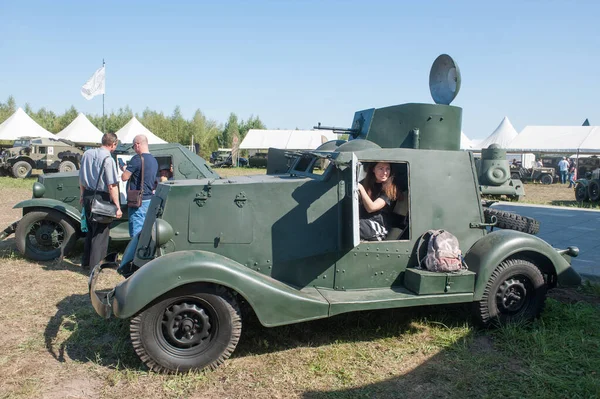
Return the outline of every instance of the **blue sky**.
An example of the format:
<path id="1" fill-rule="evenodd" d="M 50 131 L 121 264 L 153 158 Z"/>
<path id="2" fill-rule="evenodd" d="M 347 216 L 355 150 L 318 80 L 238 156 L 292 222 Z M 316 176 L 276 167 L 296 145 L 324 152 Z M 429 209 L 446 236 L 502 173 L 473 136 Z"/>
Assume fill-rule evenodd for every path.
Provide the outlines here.
<path id="1" fill-rule="evenodd" d="M 449 53 L 458 63 L 462 76 L 462 90 L 452 105 L 463 107 L 463 131 L 471 138 L 485 138 L 507 115 L 518 132 L 527 125 L 580 125 L 586 117 L 593 124 L 600 125 L 600 35 L 597 25 L 600 3 L 591 1 L 414 1 L 191 1 L 187 2 L 143 1 L 0 1 L 0 102 L 13 95 L 19 106 L 29 103 L 35 110 L 43 106 L 60 114 L 72 105 L 84 113 L 102 114 L 102 99 L 84 100 L 79 88 L 106 59 L 106 110 L 115 110 L 128 105 L 138 114 L 147 107 L 170 115 L 178 104 L 187 119 L 198 108 L 209 118 L 224 122 L 232 111 L 242 119 L 258 115 L 269 128 L 309 129 L 317 123 L 348 127 L 356 110 L 413 102 L 432 103 L 428 86 L 429 68 L 438 54 Z"/>

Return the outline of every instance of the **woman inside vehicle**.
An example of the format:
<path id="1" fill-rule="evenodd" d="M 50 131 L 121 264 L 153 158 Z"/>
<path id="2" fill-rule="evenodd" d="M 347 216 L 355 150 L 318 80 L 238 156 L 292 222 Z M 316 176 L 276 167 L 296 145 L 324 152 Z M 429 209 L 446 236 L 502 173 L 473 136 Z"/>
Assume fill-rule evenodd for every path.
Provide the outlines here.
<path id="1" fill-rule="evenodd" d="M 393 203 L 403 196 L 402 192 L 398 193 L 397 187 L 394 183 L 394 177 L 390 164 L 386 162 L 379 162 L 368 166 L 366 178 L 358 186 L 362 205 L 360 209 L 360 236 L 361 240 L 374 241 L 380 241 L 385 239 L 389 229 L 392 216 Z"/>

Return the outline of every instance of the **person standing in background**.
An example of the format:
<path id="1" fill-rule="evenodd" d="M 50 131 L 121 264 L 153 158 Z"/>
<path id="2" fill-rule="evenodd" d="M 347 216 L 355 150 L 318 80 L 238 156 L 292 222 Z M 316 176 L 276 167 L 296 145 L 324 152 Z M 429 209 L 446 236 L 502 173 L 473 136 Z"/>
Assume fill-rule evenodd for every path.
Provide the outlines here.
<path id="1" fill-rule="evenodd" d="M 568 162 L 566 157 L 564 157 L 558 164 L 559 169 L 560 173 L 561 183 L 564 184 L 567 182 L 567 178 L 569 167 L 569 162 Z"/>
<path id="2" fill-rule="evenodd" d="M 143 190 L 142 203 L 140 207 L 134 207 L 128 206 L 129 226 L 129 233 L 132 238 L 141 231 L 155 186 L 158 170 L 158 163 L 154 157 L 149 153 L 148 141 L 146 135 L 137 135 L 133 141 L 133 148 L 136 154 L 129 162 L 128 164 L 121 167 L 123 173 L 121 177 L 123 181 L 129 180 L 129 188 L 135 190 Z M 142 180 L 142 156 L 144 161 L 143 169 L 144 169 L 143 187 L 141 186 Z"/>
<path id="3" fill-rule="evenodd" d="M 88 230 L 85 237 L 84 252 L 82 259 L 82 268 L 88 268 L 94 266 L 103 260 L 107 254 L 109 239 L 109 224 L 105 224 L 94 222 L 91 217 L 91 204 L 94 198 L 113 203 L 117 206 L 116 218 L 121 218 L 122 214 L 119 203 L 118 180 L 118 174 L 115 162 L 111 155 L 116 148 L 118 140 L 114 133 L 109 132 L 103 135 L 100 148 L 89 149 L 82 155 L 79 172 L 80 196 L 80 201 L 85 211 Z M 93 194 L 97 185 L 97 193 Z"/>

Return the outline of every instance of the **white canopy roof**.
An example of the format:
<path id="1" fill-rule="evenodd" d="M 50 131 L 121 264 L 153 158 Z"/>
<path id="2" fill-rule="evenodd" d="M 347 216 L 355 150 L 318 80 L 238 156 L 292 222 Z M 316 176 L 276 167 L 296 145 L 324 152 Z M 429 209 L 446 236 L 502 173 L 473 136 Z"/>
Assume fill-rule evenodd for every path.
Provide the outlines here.
<path id="1" fill-rule="evenodd" d="M 38 124 L 28 115 L 25 112 L 22 108 L 18 108 L 16 112 L 3 122 L 0 126 L 0 140 L 14 140 L 23 137 L 41 137 L 52 138 L 56 136 L 45 129 Z"/>
<path id="2" fill-rule="evenodd" d="M 478 148 L 486 148 L 492 144 L 498 144 L 502 148 L 507 148 L 510 143 L 516 138 L 518 134 L 506 115 L 501 122 L 492 134 L 485 139 L 479 143 Z"/>
<path id="3" fill-rule="evenodd" d="M 600 153 L 600 126 L 528 126 L 510 143 L 509 148 L 517 151 L 538 152 L 551 152 L 560 153 L 564 152 L 575 153 Z"/>
<path id="4" fill-rule="evenodd" d="M 474 146 L 471 140 L 461 131 L 460 148 L 461 150 L 465 150 L 469 149 L 474 148 Z"/>
<path id="5" fill-rule="evenodd" d="M 76 143 L 101 143 L 103 133 L 95 126 L 91 123 L 83 113 L 79 113 L 77 117 L 66 127 L 60 132 L 56 134 L 56 136 L 69 140 Z"/>
<path id="6" fill-rule="evenodd" d="M 315 149 L 325 142 L 334 140 L 338 137 L 330 130 L 274 130 L 250 129 L 240 145 L 239 149 L 253 149 L 257 150 L 262 149 L 275 148 L 293 150 L 311 150 Z"/>
<path id="7" fill-rule="evenodd" d="M 145 127 L 138 121 L 136 117 L 133 117 L 126 125 L 116 132 L 118 139 L 123 143 L 132 143 L 135 137 L 136 136 L 142 134 L 146 136 L 149 144 L 157 144 L 168 143 L 155 135 Z"/>

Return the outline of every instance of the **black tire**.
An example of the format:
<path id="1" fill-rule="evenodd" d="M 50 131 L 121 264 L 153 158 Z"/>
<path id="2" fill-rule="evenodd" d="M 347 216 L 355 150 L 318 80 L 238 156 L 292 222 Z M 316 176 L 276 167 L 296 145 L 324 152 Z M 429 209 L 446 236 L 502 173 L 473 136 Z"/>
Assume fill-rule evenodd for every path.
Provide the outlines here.
<path id="1" fill-rule="evenodd" d="M 76 171 L 77 169 L 76 165 L 72 161 L 68 161 L 68 160 L 60 163 L 59 168 L 59 172 L 69 172 Z"/>
<path id="2" fill-rule="evenodd" d="M 540 315 L 544 307 L 547 290 L 547 285 L 539 269 L 532 262 L 522 259 L 510 259 L 504 261 L 494 270 L 487 283 L 482 299 L 474 303 L 473 313 L 477 321 L 483 326 L 502 325 L 509 323 L 515 323 L 532 321 Z"/>
<path id="3" fill-rule="evenodd" d="M 492 223 L 492 216 L 496 216 L 497 223 L 495 227 L 514 230 L 534 235 L 539 232 L 540 224 L 536 219 L 519 215 L 514 213 L 503 211 L 492 208 L 484 208 L 484 214 L 486 223 Z"/>
<path id="4" fill-rule="evenodd" d="M 599 201 L 600 199 L 600 185 L 598 180 L 591 180 L 589 183 L 588 187 L 588 191 L 589 199 L 592 201 Z"/>
<path id="5" fill-rule="evenodd" d="M 553 183 L 553 179 L 551 175 L 547 174 L 543 174 L 540 178 L 540 182 L 543 184 L 547 185 L 551 185 Z"/>
<path id="6" fill-rule="evenodd" d="M 150 369 L 160 372 L 186 372 L 190 370 L 215 369 L 229 357 L 236 347 L 241 333 L 242 325 L 239 306 L 229 291 L 223 287 L 204 285 L 194 285 L 180 288 L 141 313 L 131 320 L 130 329 L 132 344 L 139 357 Z"/>
<path id="7" fill-rule="evenodd" d="M 579 182 L 577 182 L 575 188 L 575 199 L 580 202 L 581 202 L 585 201 L 589 199 L 588 189 L 583 183 Z"/>
<path id="8" fill-rule="evenodd" d="M 40 210 L 30 212 L 24 215 L 22 219 L 18 222 L 15 234 L 16 244 L 18 249 L 26 258 L 38 261 L 47 261 L 66 256 L 70 253 L 78 238 L 77 230 L 67 216 L 58 211 L 52 210 Z"/>
<path id="9" fill-rule="evenodd" d="M 19 161 L 14 164 L 12 168 L 13 176 L 16 178 L 26 178 L 30 176 L 31 175 L 32 167 L 28 162 L 24 161 Z"/>
<path id="10" fill-rule="evenodd" d="M 515 172 L 511 174 L 511 179 L 518 180 L 521 178 L 519 173 Z"/>

